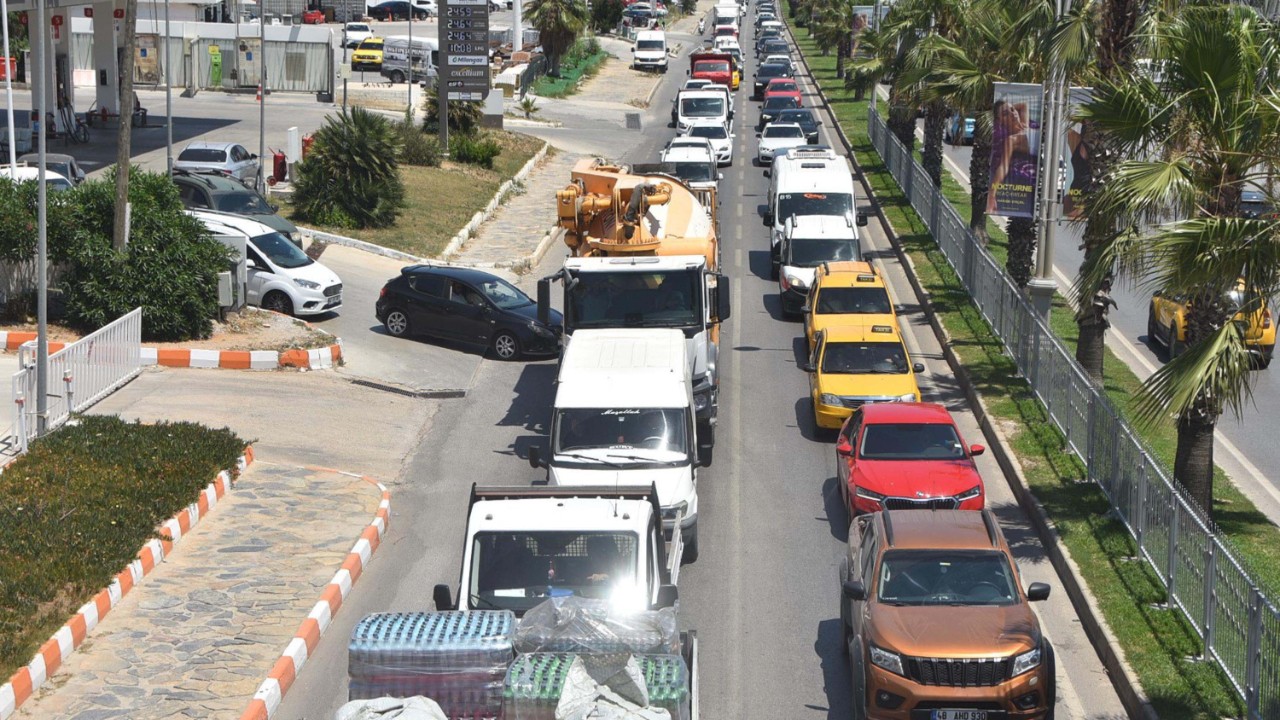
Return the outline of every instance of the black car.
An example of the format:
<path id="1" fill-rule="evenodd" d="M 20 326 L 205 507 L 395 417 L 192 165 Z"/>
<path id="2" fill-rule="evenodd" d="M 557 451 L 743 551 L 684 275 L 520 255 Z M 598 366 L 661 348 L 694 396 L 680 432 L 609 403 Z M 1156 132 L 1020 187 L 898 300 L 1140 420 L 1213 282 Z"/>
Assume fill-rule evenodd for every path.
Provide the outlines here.
<path id="1" fill-rule="evenodd" d="M 562 316 L 558 311 L 550 310 L 549 325 L 538 322 L 536 303 L 521 290 L 498 276 L 477 269 L 443 266 L 414 265 L 403 268 L 400 275 L 385 284 L 376 303 L 376 317 L 393 337 L 423 335 L 489 347 L 498 358 L 511 361 L 525 355 L 553 355 L 559 353 Z"/>
<path id="2" fill-rule="evenodd" d="M 370 18 L 392 20 L 408 20 L 411 9 L 410 3 L 406 0 L 393 0 L 390 2 L 386 2 L 375 5 L 369 7 L 367 13 Z M 425 20 L 431 15 L 428 11 L 418 8 L 412 8 L 414 20 Z"/>
<path id="3" fill-rule="evenodd" d="M 762 106 L 760 118 L 757 129 L 761 129 L 767 124 L 776 120 L 779 114 L 785 110 L 796 109 L 800 107 L 800 100 L 793 96 L 776 95 L 765 100 Z"/>
<path id="4" fill-rule="evenodd" d="M 778 78 L 793 77 L 792 72 L 790 68 L 779 63 L 767 63 L 760 66 L 757 70 L 753 84 L 753 99 L 760 99 L 764 89 L 772 79 Z"/>
<path id="5" fill-rule="evenodd" d="M 781 33 L 777 28 L 770 28 L 757 32 L 755 39 L 755 46 L 757 51 L 761 48 L 763 44 L 771 40 L 783 40 Z"/>
<path id="6" fill-rule="evenodd" d="M 271 205 L 256 191 L 237 180 L 226 176 L 216 171 L 202 171 L 174 169 L 172 180 L 178 186 L 180 199 L 186 208 L 197 210 L 210 210 L 248 217 L 262 223 L 286 236 L 301 248 L 302 240 L 297 227 L 289 220 L 279 215 L 277 207 Z"/>
<path id="7" fill-rule="evenodd" d="M 779 112 L 776 122 L 783 123 L 794 123 L 799 125 L 804 133 L 809 144 L 815 144 L 818 140 L 818 127 L 823 124 L 816 116 L 814 110 L 807 108 L 784 110 Z"/>
<path id="8" fill-rule="evenodd" d="M 1241 192 L 1241 201 L 1240 206 L 1241 216 L 1247 219 L 1274 219 L 1277 213 L 1268 200 L 1267 196 L 1263 193 L 1255 190 L 1246 190 Z"/>
<path id="9" fill-rule="evenodd" d="M 757 52 L 757 57 L 766 57 L 770 55 L 782 55 L 791 56 L 791 52 L 786 42 L 780 38 L 770 38 L 759 46 Z"/>

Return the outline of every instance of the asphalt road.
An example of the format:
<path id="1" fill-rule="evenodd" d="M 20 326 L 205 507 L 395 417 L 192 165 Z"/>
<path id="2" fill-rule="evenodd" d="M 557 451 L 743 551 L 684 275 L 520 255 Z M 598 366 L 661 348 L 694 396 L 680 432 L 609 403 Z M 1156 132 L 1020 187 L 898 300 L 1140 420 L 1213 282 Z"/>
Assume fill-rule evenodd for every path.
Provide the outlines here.
<path id="1" fill-rule="evenodd" d="M 848 666 L 841 645 L 836 574 L 845 545 L 847 522 L 835 487 L 832 438 L 814 433 L 806 375 L 795 367 L 802 347 L 799 323 L 780 320 L 776 283 L 768 279 L 767 236 L 759 215 L 768 181 L 751 163 L 757 107 L 742 90 L 737 97 L 735 164 L 723 170 L 720 216 L 725 271 L 731 277 L 734 311 L 722 333 L 722 405 L 714 464 L 700 471 L 700 560 L 681 572 L 681 624 L 698 630 L 702 644 L 701 706 L 707 718 L 842 718 L 850 715 Z M 464 401 L 445 401 L 393 489 L 391 531 L 275 717 L 286 719 L 328 720 L 346 698 L 346 641 L 357 619 L 372 611 L 429 609 L 432 584 L 457 581 L 470 483 L 525 485 L 542 477 L 524 462 L 529 446 L 544 443 L 553 395 L 554 362 L 517 364 L 484 360 L 478 369 L 474 388 Z M 989 497 L 1017 554 L 1024 584 L 1041 580 L 1060 587 L 1039 609 L 1043 627 L 1058 651 L 1059 717 L 1122 718 L 1124 714 L 1045 557 L 992 459 L 979 457 Z M 882 229 L 873 226 L 864 242 L 869 253 L 882 259 L 896 301 L 906 306 L 902 319 L 910 351 L 929 368 L 921 380 L 926 398 L 950 405 L 970 443 L 982 440 L 898 266 L 890 256 Z M 646 130 L 620 160 L 650 161 L 674 131 L 664 128 L 669 105 L 684 72 L 672 72 L 644 117 Z M 529 279 L 556 269 L 564 255 L 553 251 Z"/>

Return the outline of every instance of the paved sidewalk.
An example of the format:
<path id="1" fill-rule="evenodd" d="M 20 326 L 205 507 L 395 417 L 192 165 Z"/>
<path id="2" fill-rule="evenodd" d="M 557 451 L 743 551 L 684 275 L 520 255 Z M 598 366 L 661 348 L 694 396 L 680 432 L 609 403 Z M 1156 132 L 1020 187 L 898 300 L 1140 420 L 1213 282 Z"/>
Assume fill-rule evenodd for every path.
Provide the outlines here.
<path id="1" fill-rule="evenodd" d="M 539 166 L 525 179 L 523 191 L 502 204 L 490 220 L 481 225 L 476 235 L 467 241 L 450 260 L 467 265 L 509 267 L 512 263 L 528 256 L 535 251 L 556 222 L 555 192 L 569 183 L 571 167 L 583 156 L 568 152 L 558 152 Z M 553 237 L 545 252 L 564 254 L 565 248 L 558 238 Z"/>
<path id="2" fill-rule="evenodd" d="M 50 684 L 21 708 L 16 718 L 58 718 L 69 720 L 238 717 L 258 686 L 377 509 L 381 494 L 373 484 L 353 475 L 272 464 L 269 457 L 254 463 L 209 517 L 197 525 L 174 554 L 104 619 L 81 649 L 65 662 Z"/>

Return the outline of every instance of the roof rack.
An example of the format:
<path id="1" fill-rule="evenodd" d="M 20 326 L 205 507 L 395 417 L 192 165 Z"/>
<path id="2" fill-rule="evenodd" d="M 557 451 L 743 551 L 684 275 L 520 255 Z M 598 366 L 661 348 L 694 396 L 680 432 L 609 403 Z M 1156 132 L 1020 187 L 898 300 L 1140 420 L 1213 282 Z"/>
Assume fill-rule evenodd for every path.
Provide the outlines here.
<path id="1" fill-rule="evenodd" d="M 887 545 L 890 547 L 894 547 L 894 541 L 892 524 L 889 510 L 886 509 L 882 511 L 883 522 L 885 527 L 885 537 Z"/>
<path id="2" fill-rule="evenodd" d="M 982 512 L 983 521 L 987 531 L 988 537 L 993 547 L 999 548 L 999 537 L 997 527 L 992 513 L 990 509 L 983 509 Z"/>

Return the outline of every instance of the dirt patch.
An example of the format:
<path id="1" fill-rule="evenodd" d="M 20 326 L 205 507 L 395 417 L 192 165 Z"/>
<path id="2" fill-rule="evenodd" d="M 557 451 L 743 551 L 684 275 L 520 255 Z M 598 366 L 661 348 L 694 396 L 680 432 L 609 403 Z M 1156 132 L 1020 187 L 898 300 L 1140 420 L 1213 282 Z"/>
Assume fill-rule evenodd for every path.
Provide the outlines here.
<path id="1" fill-rule="evenodd" d="M 267 350 L 310 349 L 326 347 L 336 342 L 334 337 L 293 318 L 275 313 L 248 308 L 241 312 L 229 314 L 225 322 L 214 321 L 212 336 L 206 339 L 164 343 L 144 342 L 143 346 L 169 349 L 200 349 L 246 351 L 253 350 Z M 78 340 L 82 335 L 67 327 L 50 324 L 48 331 L 50 341 L 68 343 Z M 38 327 L 33 323 L 0 325 L 0 331 L 36 333 Z"/>

